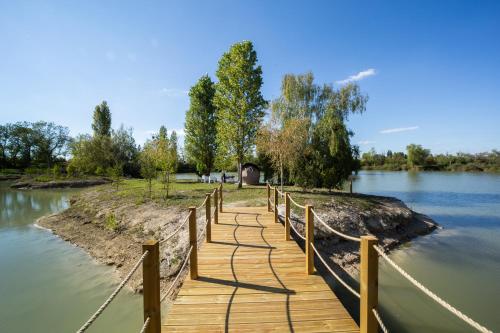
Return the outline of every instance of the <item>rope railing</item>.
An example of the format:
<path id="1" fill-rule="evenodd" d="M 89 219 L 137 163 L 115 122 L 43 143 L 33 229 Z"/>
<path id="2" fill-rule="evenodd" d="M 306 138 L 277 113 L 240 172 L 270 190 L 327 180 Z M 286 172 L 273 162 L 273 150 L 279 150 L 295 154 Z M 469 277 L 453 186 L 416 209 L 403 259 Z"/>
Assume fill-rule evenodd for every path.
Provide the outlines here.
<path id="1" fill-rule="evenodd" d="M 204 207 L 207 201 L 208 197 L 205 197 L 205 199 L 200 206 L 196 207 L 197 210 L 199 210 Z"/>
<path id="2" fill-rule="evenodd" d="M 183 221 L 177 229 L 171 234 L 166 238 L 160 241 L 159 243 L 162 244 L 166 242 L 173 237 L 186 225 L 189 220 L 189 218 L 191 214 L 191 212 L 189 212 Z"/>
<path id="3" fill-rule="evenodd" d="M 295 227 L 289 218 L 289 224 L 291 228 L 295 233 L 295 234 L 303 240 L 305 241 L 306 239 Z"/>
<path id="4" fill-rule="evenodd" d="M 276 187 L 275 188 L 280 196 L 283 197 L 284 195 L 285 194 Z"/>
<path id="5" fill-rule="evenodd" d="M 143 333 L 147 331 L 146 330 L 148 326 L 151 319 L 149 316 L 145 321 L 139 333 Z"/>
<path id="6" fill-rule="evenodd" d="M 162 303 L 176 284 L 182 272 L 186 266 L 193 248 L 193 246 L 190 246 L 190 248 L 185 257 L 182 265 L 176 276 L 173 281 L 170 285 L 169 289 L 163 294 L 160 300 Z"/>
<path id="7" fill-rule="evenodd" d="M 354 295 L 358 298 L 360 298 L 360 294 L 349 285 L 337 274 L 336 274 L 326 262 L 322 256 L 313 243 L 311 243 L 311 246 L 313 250 L 316 254 L 324 266 L 342 285 Z"/>
<path id="8" fill-rule="evenodd" d="M 102 313 L 113 300 L 122 289 L 145 259 L 149 252 L 150 251 L 145 251 L 143 254 L 131 270 L 118 286 L 108 298 L 77 332 L 77 333 L 81 333 L 86 331 L 92 324 Z"/>
<path id="9" fill-rule="evenodd" d="M 416 287 L 433 300 L 453 314 L 480 332 L 488 333 L 492 333 L 492 331 L 481 325 L 457 309 L 448 303 L 424 286 L 390 259 L 385 253 L 383 249 L 379 246 L 375 244 L 374 248 L 379 255 L 397 271 L 410 282 Z"/>
<path id="10" fill-rule="evenodd" d="M 378 311 L 374 308 L 372 311 L 378 323 L 380 328 L 383 332 L 383 333 L 387 333 L 389 332 L 382 320 Z"/>
<path id="11" fill-rule="evenodd" d="M 343 238 L 346 239 L 357 242 L 361 242 L 361 239 L 357 237 L 350 236 L 343 233 L 334 229 L 324 222 L 314 210 L 315 209 L 311 209 L 312 212 L 315 218 L 326 228 L 330 231 Z"/>
<path id="12" fill-rule="evenodd" d="M 293 199 L 291 195 L 289 195 L 289 198 L 292 203 L 299 208 L 304 209 L 306 208 L 305 205 L 301 205 L 299 204 L 294 200 Z"/>

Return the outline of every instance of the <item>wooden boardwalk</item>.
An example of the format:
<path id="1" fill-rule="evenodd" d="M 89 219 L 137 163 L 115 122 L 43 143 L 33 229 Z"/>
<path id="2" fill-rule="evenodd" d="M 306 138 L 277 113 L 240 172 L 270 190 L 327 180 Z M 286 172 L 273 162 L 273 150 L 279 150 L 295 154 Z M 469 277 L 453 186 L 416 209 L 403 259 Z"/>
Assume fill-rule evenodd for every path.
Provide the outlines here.
<path id="1" fill-rule="evenodd" d="M 198 253 L 198 279 L 185 281 L 173 305 L 167 314 L 162 327 L 162 332 L 348 332 L 359 332 L 358 326 L 320 275 L 306 275 L 305 255 L 295 241 L 285 241 L 284 228 L 280 223 L 274 223 L 273 214 L 268 212 L 266 207 L 243 207 L 241 208 L 225 208 L 223 213 L 219 213 L 219 224 L 212 224 L 212 242 L 203 244 Z"/>

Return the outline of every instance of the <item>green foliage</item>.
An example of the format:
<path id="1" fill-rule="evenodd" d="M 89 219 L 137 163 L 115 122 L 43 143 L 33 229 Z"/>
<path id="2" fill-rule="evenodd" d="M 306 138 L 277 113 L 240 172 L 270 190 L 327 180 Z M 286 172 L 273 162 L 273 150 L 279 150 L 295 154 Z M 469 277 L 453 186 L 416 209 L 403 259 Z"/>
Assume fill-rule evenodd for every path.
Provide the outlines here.
<path id="1" fill-rule="evenodd" d="M 217 160 L 220 166 L 226 166 L 231 163 L 230 161 L 236 159 L 239 172 L 239 187 L 241 187 L 241 165 L 245 156 L 251 153 L 255 144 L 256 135 L 264 116 L 264 109 L 267 104 L 260 91 L 262 84 L 262 69 L 257 64 L 257 55 L 251 42 L 245 41 L 232 45 L 228 52 L 224 53 L 219 62 L 216 74 L 219 81 L 216 85 L 216 91 L 214 97 L 214 104 L 217 109 L 217 142 L 219 149 Z"/>
<path id="2" fill-rule="evenodd" d="M 24 168 L 32 166 L 38 166 L 51 167 L 57 160 L 62 158 L 66 155 L 68 144 L 70 140 L 68 127 L 57 125 L 51 122 L 46 122 L 40 121 L 35 123 L 21 122 L 10 124 L 0 125 L 0 168 L 12 167 L 15 168 Z"/>
<path id="3" fill-rule="evenodd" d="M 295 154 L 295 158 L 291 159 L 287 166 L 291 179 L 295 184 L 305 188 L 318 187 L 324 187 L 330 189 L 340 187 L 349 176 L 360 167 L 358 160 L 359 151 L 357 146 L 351 145 L 350 138 L 353 134 L 345 125 L 349 115 L 355 113 L 363 113 L 368 98 L 361 93 L 359 87 L 355 84 L 348 84 L 338 89 L 334 89 L 332 85 L 327 84 L 320 86 L 314 83 L 314 78 L 312 72 L 301 75 L 288 74 L 284 76 L 281 89 L 281 94 L 272 104 L 273 114 L 280 118 L 280 122 L 283 126 L 291 121 L 301 120 L 305 125 L 305 133 L 301 143 L 293 143 L 300 147 L 301 154 Z"/>
<path id="4" fill-rule="evenodd" d="M 106 101 L 103 101 L 101 104 L 96 106 L 94 111 L 93 118 L 92 128 L 94 132 L 94 136 L 105 136 L 109 137 L 111 134 L 111 113 L 108 105 Z"/>
<path id="5" fill-rule="evenodd" d="M 116 186 L 117 191 L 119 188 L 119 186 L 122 182 L 123 172 L 123 167 L 122 165 L 117 163 L 116 165 L 111 168 L 109 168 L 107 172 L 109 177 L 110 176 L 113 180 L 113 182 Z"/>
<path id="6" fill-rule="evenodd" d="M 208 75 L 203 75 L 198 81 L 190 90 L 189 94 L 190 98 L 190 107 L 186 114 L 185 133 L 185 150 L 188 161 L 196 165 L 196 169 L 199 174 L 209 175 L 214 165 L 217 145 L 216 142 L 216 110 L 213 101 L 215 93 L 215 86 Z"/>
<path id="7" fill-rule="evenodd" d="M 361 160 L 362 167 L 365 169 L 391 170 L 405 170 L 409 167 L 415 169 L 449 171 L 483 171 L 496 172 L 500 171 L 500 152 L 495 150 L 488 152 L 473 154 L 458 153 L 454 155 L 450 154 L 442 154 L 432 155 L 430 151 L 419 145 L 408 145 L 413 152 L 417 151 L 415 157 L 419 161 L 410 166 L 409 157 L 402 152 L 396 152 L 388 151 L 386 155 L 377 153 L 373 148 L 368 152 L 364 153 Z"/>
<path id="8" fill-rule="evenodd" d="M 143 149 L 140 153 L 139 157 L 141 174 L 147 181 L 149 197 L 151 198 L 152 190 L 152 181 L 156 176 L 157 172 L 156 151 L 153 141 L 147 141 L 144 145 Z"/>
<path id="9" fill-rule="evenodd" d="M 122 124 L 117 131 L 110 131 L 110 135 L 107 134 L 106 124 L 111 124 L 111 119 L 107 119 L 107 115 L 111 116 L 108 105 L 104 103 L 97 107 L 94 113 L 94 136 L 86 135 L 78 135 L 72 142 L 70 146 L 71 154 L 73 157 L 69 164 L 71 168 L 70 174 L 78 174 L 97 175 L 102 176 L 107 174 L 107 170 L 119 166 L 122 168 L 124 174 L 131 176 L 139 176 L 138 150 L 133 137 L 132 129 L 126 129 Z M 96 123 L 96 119 L 101 120 Z"/>
<path id="10" fill-rule="evenodd" d="M 111 213 L 107 215 L 105 219 L 105 224 L 106 228 L 110 230 L 115 231 L 117 230 L 119 226 L 118 222 L 114 213 Z"/>
<path id="11" fill-rule="evenodd" d="M 407 146 L 407 158 L 408 166 L 411 168 L 417 168 L 425 166 L 427 160 L 430 156 L 430 152 L 428 149 L 424 149 L 421 145 L 411 144 Z"/>

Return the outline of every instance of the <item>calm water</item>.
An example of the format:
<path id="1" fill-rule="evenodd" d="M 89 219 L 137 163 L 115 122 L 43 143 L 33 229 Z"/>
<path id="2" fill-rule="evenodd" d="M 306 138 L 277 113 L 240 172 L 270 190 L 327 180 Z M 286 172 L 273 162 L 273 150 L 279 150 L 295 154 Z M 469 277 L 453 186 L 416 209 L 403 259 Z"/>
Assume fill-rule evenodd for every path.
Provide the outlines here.
<path id="1" fill-rule="evenodd" d="M 500 330 L 500 175 L 486 174 L 426 172 L 417 173 L 397 172 L 362 172 L 359 178 L 354 184 L 354 190 L 358 192 L 394 196 L 401 199 L 414 210 L 427 214 L 443 226 L 442 230 L 437 231 L 430 235 L 416 239 L 403 248 L 393 252 L 390 257 L 408 272 L 434 292 L 466 314 L 495 332 Z M 381 262 L 379 297 L 382 315 L 392 332 L 474 332 L 471 328 L 443 309 L 401 277 L 388 265 Z"/>
<path id="2" fill-rule="evenodd" d="M 430 235 L 419 238 L 391 254 L 392 259 L 432 290 L 468 315 L 494 331 L 500 331 L 500 179 L 500 175 L 461 173 L 448 173 L 362 172 L 353 189 L 358 192 L 394 196 L 400 198 L 413 209 L 431 216 L 445 228 Z M 6 183 L 0 183 L 0 332 L 71 332 L 76 330 L 112 291 L 116 283 L 111 269 L 97 264 L 81 250 L 59 239 L 47 231 L 34 227 L 33 222 L 39 217 L 68 207 L 70 191 L 14 191 L 6 188 Z M 413 287 L 381 260 L 379 294 L 382 315 L 392 332 L 473 332 L 471 329 Z M 137 332 L 141 325 L 142 298 L 125 290 L 88 332 Z"/>
<path id="3" fill-rule="evenodd" d="M 69 198 L 74 191 L 60 190 L 43 190 L 25 191 L 9 190 L 5 181 L 0 184 L 0 332 L 39 332 L 44 333 L 73 332 L 77 330 L 110 294 L 117 284 L 116 278 L 110 268 L 96 263 L 83 251 L 60 239 L 48 231 L 35 227 L 33 223 L 37 218 L 50 213 L 61 211 L 67 207 Z M 129 290 L 124 290 L 93 325 L 89 332 L 138 332 L 142 324 L 142 298 L 132 294 Z"/>

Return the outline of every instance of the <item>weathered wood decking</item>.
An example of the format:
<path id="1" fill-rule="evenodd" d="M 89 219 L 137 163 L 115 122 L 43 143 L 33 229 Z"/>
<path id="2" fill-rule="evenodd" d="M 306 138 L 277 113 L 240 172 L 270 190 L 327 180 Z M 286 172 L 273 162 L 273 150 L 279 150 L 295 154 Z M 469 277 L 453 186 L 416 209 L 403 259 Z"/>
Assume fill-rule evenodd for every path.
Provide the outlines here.
<path id="1" fill-rule="evenodd" d="M 219 224 L 212 224 L 212 242 L 203 244 L 198 253 L 198 279 L 185 281 L 173 305 L 167 314 L 162 327 L 162 332 L 254 332 L 258 331 L 279 332 L 359 332 L 358 326 L 320 275 L 306 275 L 305 254 L 294 241 L 285 241 L 283 225 L 273 221 L 273 213 L 267 212 L 267 207 L 246 207 L 244 208 L 225 208 L 223 213 L 219 213 Z"/>

